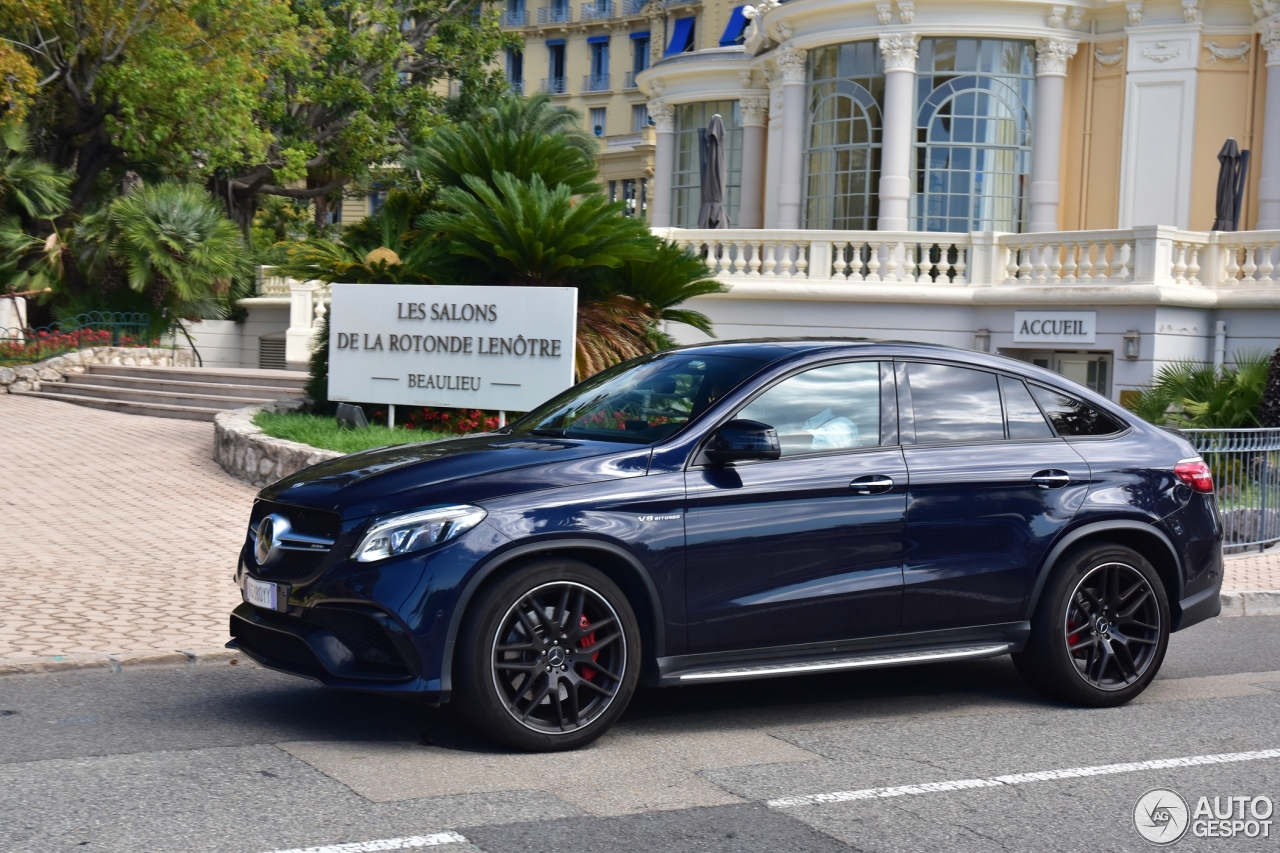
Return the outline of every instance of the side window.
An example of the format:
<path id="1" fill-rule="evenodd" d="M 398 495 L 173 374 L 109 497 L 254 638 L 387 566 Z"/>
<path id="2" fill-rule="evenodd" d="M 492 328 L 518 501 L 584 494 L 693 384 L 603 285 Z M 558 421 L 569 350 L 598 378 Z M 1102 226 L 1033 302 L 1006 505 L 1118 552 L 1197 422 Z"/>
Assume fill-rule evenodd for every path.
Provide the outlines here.
<path id="1" fill-rule="evenodd" d="M 995 373 L 938 364 L 908 363 L 904 365 L 908 395 L 901 395 L 910 401 L 914 422 L 915 442 L 919 444 L 1003 440 L 1005 436 L 1000 397 Z M 910 436 L 904 435 L 904 444 Z"/>
<path id="2" fill-rule="evenodd" d="M 769 424 L 777 430 L 783 457 L 880 445 L 880 363 L 871 361 L 830 365 L 813 369 L 783 380 L 750 403 L 736 417 Z"/>
<path id="3" fill-rule="evenodd" d="M 1105 436 L 1123 431 L 1124 425 L 1108 414 L 1082 401 L 1046 387 L 1032 384 L 1031 391 L 1056 430 L 1059 436 L 1069 437 L 1078 436 Z"/>
<path id="4" fill-rule="evenodd" d="M 1009 439 L 1033 439 L 1053 437 L 1053 433 L 1036 403 L 1022 381 L 1008 376 L 1000 376 L 1000 385 L 1004 403 Z"/>

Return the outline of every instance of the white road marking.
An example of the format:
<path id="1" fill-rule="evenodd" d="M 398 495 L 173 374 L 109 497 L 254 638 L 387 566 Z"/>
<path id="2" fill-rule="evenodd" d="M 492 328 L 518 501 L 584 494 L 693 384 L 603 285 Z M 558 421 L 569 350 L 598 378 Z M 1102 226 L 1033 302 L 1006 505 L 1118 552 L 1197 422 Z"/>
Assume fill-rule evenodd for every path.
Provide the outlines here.
<path id="1" fill-rule="evenodd" d="M 1195 756 L 1014 774 L 982 779 L 967 779 L 888 787 L 780 798 L 767 801 L 769 807 L 782 809 L 802 806 L 844 802 L 1016 785 L 1032 782 L 1080 778 L 1152 770 L 1252 761 L 1265 759 L 1280 758 L 1280 748 L 1247 752 Z"/>
<path id="2" fill-rule="evenodd" d="M 299 849 L 277 851 L 273 853 L 372 853 L 372 851 L 384 851 L 436 846 L 454 843 L 464 843 L 468 840 L 458 833 L 444 832 L 429 835 L 346 843 Z"/>

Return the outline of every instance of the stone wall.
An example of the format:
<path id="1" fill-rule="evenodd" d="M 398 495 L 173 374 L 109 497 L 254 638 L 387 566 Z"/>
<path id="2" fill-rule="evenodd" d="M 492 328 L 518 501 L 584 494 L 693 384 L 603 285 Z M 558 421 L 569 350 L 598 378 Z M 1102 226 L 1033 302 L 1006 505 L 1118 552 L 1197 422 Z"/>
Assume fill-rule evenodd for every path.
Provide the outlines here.
<path id="1" fill-rule="evenodd" d="M 265 406 L 252 407 L 221 413 L 215 416 L 215 438 L 214 459 L 231 475 L 261 488 L 311 465 L 344 455 L 337 451 L 319 449 L 308 445 L 267 436 L 253 421 L 254 415 L 263 410 L 279 411 L 297 408 L 297 404 L 273 403 Z"/>
<path id="2" fill-rule="evenodd" d="M 64 354 L 36 363 L 14 367 L 0 366 L 0 393 L 39 391 L 43 382 L 63 382 L 65 375 L 83 373 L 88 365 L 139 366 L 168 366 L 193 367 L 192 351 L 183 349 L 100 346 Z"/>

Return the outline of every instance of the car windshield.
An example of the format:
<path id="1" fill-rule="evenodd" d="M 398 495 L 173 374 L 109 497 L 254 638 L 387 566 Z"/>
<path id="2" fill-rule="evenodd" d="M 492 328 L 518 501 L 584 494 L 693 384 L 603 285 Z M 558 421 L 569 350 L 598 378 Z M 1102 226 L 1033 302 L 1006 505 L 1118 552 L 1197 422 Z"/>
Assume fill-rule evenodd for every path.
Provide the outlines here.
<path id="1" fill-rule="evenodd" d="M 767 362 L 756 358 L 678 352 L 631 361 L 606 370 L 539 407 L 512 425 L 512 433 L 650 444 L 673 435 Z"/>

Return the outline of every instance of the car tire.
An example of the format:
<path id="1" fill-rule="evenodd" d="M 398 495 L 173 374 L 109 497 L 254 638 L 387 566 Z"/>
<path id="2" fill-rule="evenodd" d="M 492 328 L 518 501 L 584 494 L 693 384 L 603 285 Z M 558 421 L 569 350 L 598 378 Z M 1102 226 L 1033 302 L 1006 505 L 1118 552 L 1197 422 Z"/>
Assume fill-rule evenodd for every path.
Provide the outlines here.
<path id="1" fill-rule="evenodd" d="M 483 588 L 469 608 L 459 634 L 454 680 L 455 699 L 465 721 L 484 735 L 521 751 L 566 751 L 589 744 L 610 728 L 624 712 L 637 686 L 641 658 L 639 626 L 630 604 L 618 586 L 598 570 L 578 561 L 550 559 L 525 564 Z"/>
<path id="2" fill-rule="evenodd" d="M 1029 639 L 1023 651 L 1012 655 L 1017 671 L 1040 692 L 1063 701 L 1091 707 L 1112 707 L 1124 704 L 1139 695 L 1155 677 L 1166 653 L 1171 617 L 1167 595 L 1158 573 L 1142 555 L 1129 548 L 1113 544 L 1088 545 L 1072 553 L 1051 573 L 1033 615 Z"/>

